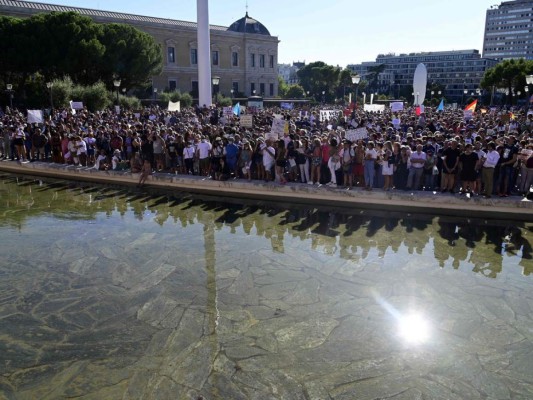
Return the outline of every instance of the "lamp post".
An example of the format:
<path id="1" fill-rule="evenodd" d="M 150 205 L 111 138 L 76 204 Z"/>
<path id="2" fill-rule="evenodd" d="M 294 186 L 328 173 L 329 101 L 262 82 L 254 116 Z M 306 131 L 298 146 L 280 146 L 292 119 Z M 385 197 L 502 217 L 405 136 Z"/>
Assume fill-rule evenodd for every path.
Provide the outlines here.
<path id="1" fill-rule="evenodd" d="M 113 82 L 114 86 L 116 89 L 116 100 L 117 106 L 119 103 L 119 89 L 121 84 L 121 80 L 119 79 L 114 79 Z"/>
<path id="2" fill-rule="evenodd" d="M 354 102 L 355 106 L 357 106 L 358 88 L 361 78 L 358 74 L 356 74 L 351 77 L 352 81 L 352 82 L 355 86 L 356 90 L 355 91 L 355 98 Z"/>
<path id="3" fill-rule="evenodd" d="M 467 96 L 468 90 L 466 89 L 463 90 L 462 101 L 463 106 L 464 104 L 464 100 L 465 102 L 464 98 L 466 94 Z"/>
<path id="4" fill-rule="evenodd" d="M 322 91 L 322 102 L 324 105 L 325 101 L 325 91 Z"/>
<path id="5" fill-rule="evenodd" d="M 216 102 L 216 99 L 217 91 L 220 81 L 220 77 L 216 76 L 212 76 L 213 94 L 213 104 L 217 103 Z"/>
<path id="6" fill-rule="evenodd" d="M 158 90 L 155 86 L 153 89 L 153 101 L 154 103 L 157 99 L 157 92 Z"/>
<path id="7" fill-rule="evenodd" d="M 14 108 L 13 107 L 13 85 L 11 84 L 7 84 L 6 87 L 7 91 L 9 95 L 10 105 L 10 109 Z"/>
<path id="8" fill-rule="evenodd" d="M 432 90 L 430 93 L 431 97 L 430 95 L 430 102 L 432 102 L 433 96 L 435 92 Z"/>
<path id="9" fill-rule="evenodd" d="M 234 93 L 234 89 L 232 89 L 230 90 L 231 96 L 232 100 L 233 99 Z"/>
<path id="10" fill-rule="evenodd" d="M 127 89 L 126 88 L 122 88 L 121 90 L 123 94 L 124 97 L 126 94 Z"/>
<path id="11" fill-rule="evenodd" d="M 53 102 L 53 94 L 52 90 L 53 86 L 53 82 L 48 82 L 47 81 L 46 86 L 49 90 L 50 99 L 51 109 L 55 108 L 54 107 Z"/>

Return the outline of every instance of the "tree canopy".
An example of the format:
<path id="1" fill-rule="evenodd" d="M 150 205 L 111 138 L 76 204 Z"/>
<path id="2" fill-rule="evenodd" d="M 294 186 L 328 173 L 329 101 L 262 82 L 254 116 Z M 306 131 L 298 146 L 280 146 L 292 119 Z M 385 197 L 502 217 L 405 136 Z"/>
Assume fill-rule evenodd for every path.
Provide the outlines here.
<path id="1" fill-rule="evenodd" d="M 87 17 L 74 12 L 58 13 L 55 12 L 35 15 L 27 19 L 19 19 L 11 17 L 0 17 L 0 35 L 3 39 L 0 43 L 0 74 L 11 82 L 18 81 L 19 86 L 23 86 L 30 75 L 40 74 L 48 81 L 66 76 L 70 76 L 74 83 L 89 85 L 102 81 L 112 87 L 112 78 L 119 78 L 129 87 L 145 83 L 152 76 L 160 72 L 162 61 L 162 53 L 160 47 L 151 36 L 128 25 L 118 24 L 97 24 Z"/>
<path id="2" fill-rule="evenodd" d="M 508 89 L 510 94 L 514 88 L 516 91 L 521 90 L 526 84 L 526 75 L 533 74 L 533 61 L 521 59 L 513 59 L 509 60 L 504 60 L 486 71 L 480 84 L 481 88 L 489 89 L 495 87 Z"/>

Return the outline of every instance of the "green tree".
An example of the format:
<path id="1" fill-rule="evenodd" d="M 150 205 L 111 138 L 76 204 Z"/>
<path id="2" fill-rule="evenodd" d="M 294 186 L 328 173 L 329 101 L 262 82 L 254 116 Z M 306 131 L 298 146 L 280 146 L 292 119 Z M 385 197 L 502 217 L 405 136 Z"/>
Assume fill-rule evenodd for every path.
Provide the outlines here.
<path id="1" fill-rule="evenodd" d="M 321 61 L 319 61 L 306 65 L 297 72 L 301 85 L 305 91 L 309 91 L 312 96 L 318 101 L 322 100 L 322 92 L 325 92 L 324 97 L 328 102 L 334 94 L 339 82 L 339 79 L 341 68 L 328 65 Z"/>
<path id="2" fill-rule="evenodd" d="M 288 86 L 286 82 L 278 75 L 278 93 L 280 97 L 285 98 L 286 94 L 288 90 Z"/>
<path id="3" fill-rule="evenodd" d="M 293 84 L 295 85 L 289 85 L 287 90 L 283 97 L 283 98 L 292 99 L 298 99 L 303 98 L 305 97 L 305 93 L 303 87 L 297 84 Z"/>
<path id="4" fill-rule="evenodd" d="M 485 89 L 490 90 L 494 87 L 507 89 L 511 94 L 515 88 L 515 91 L 522 90 L 526 83 L 525 76 L 533 73 L 533 61 L 521 59 L 513 59 L 509 60 L 504 60 L 486 71 L 481 81 L 480 86 Z"/>
<path id="5" fill-rule="evenodd" d="M 386 68 L 386 64 L 379 64 L 379 65 L 368 67 L 366 79 L 368 83 L 368 86 L 371 90 L 376 91 L 379 89 L 379 83 L 378 85 L 379 75 L 383 72 L 384 72 Z"/>
<path id="6" fill-rule="evenodd" d="M 101 60 L 99 74 L 102 80 L 111 84 L 114 77 L 119 77 L 125 87 L 133 87 L 145 83 L 148 78 L 161 72 L 162 60 L 162 51 L 160 47 L 151 36 L 129 25 L 115 24 L 106 24 L 102 26 L 102 34 L 100 37 L 100 41 L 105 48 L 105 52 Z"/>

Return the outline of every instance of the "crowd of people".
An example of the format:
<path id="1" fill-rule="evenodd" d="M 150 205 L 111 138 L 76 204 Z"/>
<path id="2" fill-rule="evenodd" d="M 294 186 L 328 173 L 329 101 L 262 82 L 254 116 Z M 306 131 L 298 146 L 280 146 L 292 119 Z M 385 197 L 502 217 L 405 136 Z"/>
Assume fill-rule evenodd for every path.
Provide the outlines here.
<path id="1" fill-rule="evenodd" d="M 151 107 L 137 112 L 124 111 L 119 114 L 109 111 L 92 113 L 87 110 L 54 109 L 40 124 L 29 124 L 23 112 L 7 109 L 0 118 L 0 159 L 22 162 L 46 161 L 102 170 L 126 170 L 140 174 L 140 185 L 154 172 L 197 175 L 216 180 L 238 179 L 272 181 L 282 185 L 288 182 L 333 187 L 391 190 L 424 190 L 444 193 L 492 196 L 529 195 L 533 181 L 533 113 L 525 109 L 480 109 L 465 118 L 464 110 L 451 108 L 440 111 L 427 107 L 421 112 L 412 106 L 393 113 L 388 107 L 381 113 L 365 111 L 359 108 L 301 106 L 290 110 L 275 108 L 253 110 L 253 127 L 241 127 L 240 116 L 224 114 L 220 108 L 195 107 L 173 112 Z M 275 118 L 285 120 L 285 133 L 273 135 L 272 123 Z M 320 108 L 338 109 L 338 113 L 329 113 L 330 119 L 321 118 Z M 354 128 L 365 133 L 353 138 Z"/>

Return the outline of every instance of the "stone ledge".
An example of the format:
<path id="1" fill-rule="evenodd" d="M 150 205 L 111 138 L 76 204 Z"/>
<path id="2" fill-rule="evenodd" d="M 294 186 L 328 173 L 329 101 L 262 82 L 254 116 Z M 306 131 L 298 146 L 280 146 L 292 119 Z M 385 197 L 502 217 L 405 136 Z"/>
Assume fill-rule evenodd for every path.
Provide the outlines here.
<path id="1" fill-rule="evenodd" d="M 235 180 L 223 181 L 215 181 L 201 177 L 186 175 L 176 175 L 168 173 L 154 173 L 146 182 L 147 187 L 170 189 L 219 196 L 242 198 L 249 198 L 267 201 L 282 201 L 299 203 L 396 211 L 400 210 L 443 215 L 481 216 L 495 218 L 510 218 L 523 221 L 533 221 L 533 202 L 520 197 L 496 198 L 488 199 L 476 196 L 469 199 L 464 196 L 418 191 L 411 192 L 397 191 L 385 192 L 379 189 L 365 191 L 359 188 L 349 189 L 312 186 L 298 183 L 290 183 L 283 185 L 258 181 Z M 70 180 L 136 186 L 140 175 L 122 171 L 99 171 L 91 168 L 70 166 L 59 164 L 35 162 L 22 164 L 4 161 L 0 163 L 0 171 L 35 176 L 44 176 Z"/>

